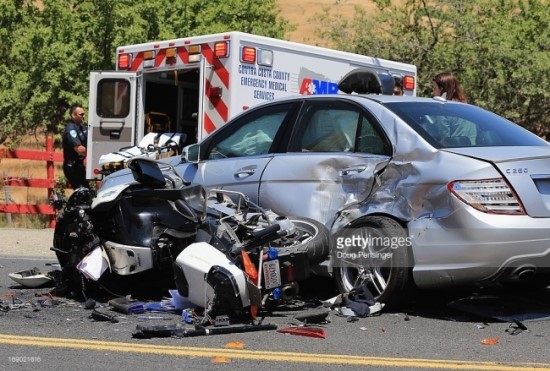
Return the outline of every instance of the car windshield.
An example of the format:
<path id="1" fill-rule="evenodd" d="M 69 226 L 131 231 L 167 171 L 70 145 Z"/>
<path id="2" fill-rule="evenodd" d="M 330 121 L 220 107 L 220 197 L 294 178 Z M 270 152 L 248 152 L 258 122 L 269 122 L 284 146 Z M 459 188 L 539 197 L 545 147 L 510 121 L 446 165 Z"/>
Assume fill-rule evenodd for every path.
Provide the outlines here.
<path id="1" fill-rule="evenodd" d="M 397 102 L 385 103 L 385 105 L 402 119 L 432 145 L 437 148 L 477 147 L 500 146 L 545 146 L 550 144 L 527 130 L 495 114 L 475 106 L 466 104 L 434 102 Z"/>

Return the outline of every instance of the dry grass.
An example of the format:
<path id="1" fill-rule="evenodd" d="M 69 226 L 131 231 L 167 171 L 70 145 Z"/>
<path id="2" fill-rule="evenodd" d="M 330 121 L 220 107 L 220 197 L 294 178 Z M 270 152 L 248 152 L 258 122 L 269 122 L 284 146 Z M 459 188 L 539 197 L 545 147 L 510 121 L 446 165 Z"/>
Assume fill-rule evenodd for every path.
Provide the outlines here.
<path id="1" fill-rule="evenodd" d="M 375 7 L 370 1 L 364 0 L 277 0 L 277 2 L 282 9 L 281 16 L 296 26 L 296 30 L 287 34 L 287 40 L 298 42 L 327 47 L 328 45 L 327 41 L 322 39 L 316 35 L 316 30 L 323 27 L 316 18 L 316 14 L 321 13 L 324 8 L 328 7 L 343 18 L 351 18 L 355 12 L 355 6 L 360 5 L 370 10 Z"/>

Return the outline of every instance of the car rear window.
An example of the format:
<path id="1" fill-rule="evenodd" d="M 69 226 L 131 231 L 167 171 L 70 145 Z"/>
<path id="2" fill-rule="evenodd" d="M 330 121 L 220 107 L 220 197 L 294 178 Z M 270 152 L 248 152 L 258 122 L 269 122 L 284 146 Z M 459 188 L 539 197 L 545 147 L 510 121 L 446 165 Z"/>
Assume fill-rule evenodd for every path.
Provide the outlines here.
<path id="1" fill-rule="evenodd" d="M 449 102 L 434 102 L 400 102 L 384 103 L 386 107 L 395 113 L 420 135 L 436 148 L 479 147 L 502 146 L 545 146 L 549 144 L 538 136 L 514 123 L 484 109 L 471 105 Z"/>

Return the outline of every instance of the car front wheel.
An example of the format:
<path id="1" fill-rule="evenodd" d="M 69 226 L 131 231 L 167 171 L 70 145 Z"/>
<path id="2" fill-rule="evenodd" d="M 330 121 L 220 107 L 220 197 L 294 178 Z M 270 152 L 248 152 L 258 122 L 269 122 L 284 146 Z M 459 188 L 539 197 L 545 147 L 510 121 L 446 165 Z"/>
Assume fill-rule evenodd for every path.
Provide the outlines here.
<path id="1" fill-rule="evenodd" d="M 346 293 L 355 287 L 365 284 L 376 300 L 385 304 L 387 309 L 398 307 L 408 298 L 413 288 L 411 274 L 410 241 L 404 228 L 396 221 L 387 217 L 375 216 L 367 216 L 351 224 L 348 228 L 337 235 L 332 253 L 333 265 L 333 274 L 341 293 Z"/>

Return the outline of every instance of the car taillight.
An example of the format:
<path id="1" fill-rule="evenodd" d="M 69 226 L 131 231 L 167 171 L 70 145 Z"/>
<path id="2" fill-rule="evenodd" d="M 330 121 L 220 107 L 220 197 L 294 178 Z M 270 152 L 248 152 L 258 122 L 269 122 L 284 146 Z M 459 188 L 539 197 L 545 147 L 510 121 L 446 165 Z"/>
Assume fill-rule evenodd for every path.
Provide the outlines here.
<path id="1" fill-rule="evenodd" d="M 459 180 L 448 183 L 448 189 L 462 201 L 480 211 L 488 213 L 496 214 L 525 215 L 525 212 L 518 197 L 504 179 L 500 178 L 496 179 L 470 180 Z"/>

